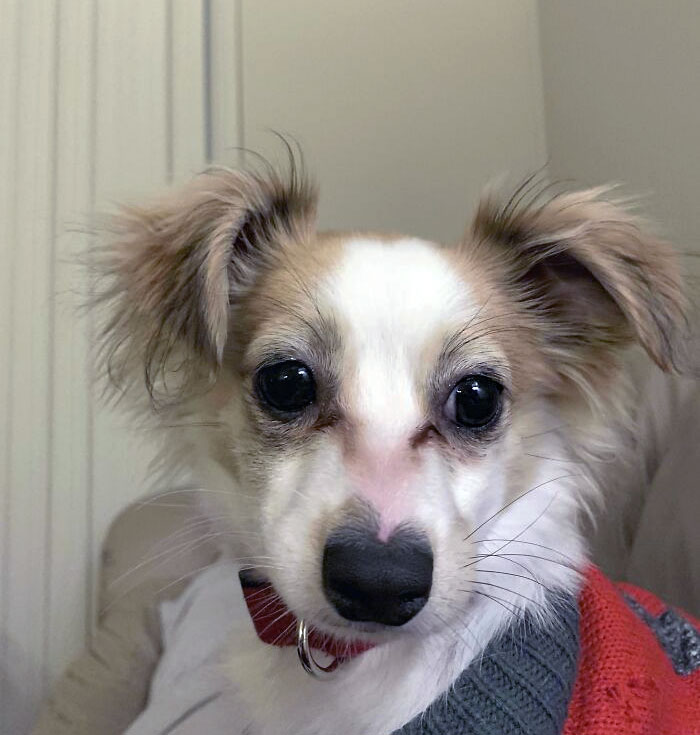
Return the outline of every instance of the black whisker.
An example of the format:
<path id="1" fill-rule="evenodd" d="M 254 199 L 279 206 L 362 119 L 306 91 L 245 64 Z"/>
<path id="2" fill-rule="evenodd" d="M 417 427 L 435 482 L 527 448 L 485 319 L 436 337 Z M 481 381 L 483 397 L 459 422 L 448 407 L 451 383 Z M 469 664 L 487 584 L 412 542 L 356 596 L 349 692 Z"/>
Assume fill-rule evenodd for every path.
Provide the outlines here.
<path id="1" fill-rule="evenodd" d="M 507 552 L 502 554 L 478 554 L 469 558 L 492 558 L 490 557 L 498 558 L 502 558 L 505 560 L 510 561 L 509 557 L 524 557 L 537 559 L 561 566 L 576 572 L 580 571 L 577 566 L 565 563 L 558 560 L 540 556 L 534 554 L 518 553 Z M 479 563 L 478 560 L 477 562 L 473 562 L 473 564 Z M 471 564 L 466 566 L 473 566 Z"/>
<path id="2" fill-rule="evenodd" d="M 535 486 L 534 486 L 503 506 L 495 513 L 480 524 L 467 535 L 463 540 L 464 541 L 468 540 L 479 530 L 485 525 L 520 499 L 540 488 L 552 482 L 577 476 L 574 473 L 569 475 L 563 475 L 543 482 Z"/>
<path id="3" fill-rule="evenodd" d="M 433 610 L 432 614 L 442 625 L 446 627 L 460 639 L 468 649 L 478 648 L 481 647 L 479 642 L 474 633 L 470 630 L 468 626 L 463 630 L 467 633 L 470 634 L 474 642 L 470 644 L 457 629 L 456 627 L 443 618 L 443 617 Z"/>
<path id="4" fill-rule="evenodd" d="M 508 541 L 512 541 L 518 544 L 533 546 L 551 551 L 562 556 L 565 559 L 569 561 L 573 564 L 576 564 L 575 560 L 570 557 L 559 550 L 545 545 L 533 542 L 513 539 L 499 538 L 492 538 L 488 539 L 476 540 L 474 543 L 501 542 Z"/>
<path id="5" fill-rule="evenodd" d="M 481 569 L 475 568 L 474 571 L 482 573 L 495 574 L 499 574 L 523 579 L 531 581 L 539 585 L 548 592 L 553 594 L 552 589 L 533 576 L 524 575 L 497 570 L 487 569 Z"/>
<path id="6" fill-rule="evenodd" d="M 522 563 L 512 559 L 503 557 L 504 556 L 498 556 L 497 558 L 501 559 L 506 562 L 520 568 L 529 575 L 535 576 L 533 570 Z"/>
<path id="7" fill-rule="evenodd" d="M 483 585 L 493 587 L 507 592 L 516 596 L 521 597 L 531 603 L 537 607 L 544 607 L 541 603 L 527 596 L 522 594 L 503 586 L 494 583 L 474 581 L 475 584 Z"/>
<path id="8" fill-rule="evenodd" d="M 506 606 L 506 603 L 511 604 L 510 602 L 501 598 L 482 592 L 478 590 L 467 590 L 461 589 L 457 591 L 463 592 L 469 594 L 473 594 L 482 596 L 495 602 L 502 607 L 514 617 L 518 618 L 518 610 L 517 606 L 513 606 L 515 609 L 511 609 Z"/>

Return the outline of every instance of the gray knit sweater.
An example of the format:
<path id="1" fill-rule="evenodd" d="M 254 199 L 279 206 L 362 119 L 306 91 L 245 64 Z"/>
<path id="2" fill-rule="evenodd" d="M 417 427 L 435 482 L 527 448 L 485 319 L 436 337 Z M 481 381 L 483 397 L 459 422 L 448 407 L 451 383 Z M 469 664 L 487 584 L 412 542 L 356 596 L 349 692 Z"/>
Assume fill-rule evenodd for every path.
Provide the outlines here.
<path id="1" fill-rule="evenodd" d="M 548 628 L 537 625 L 527 616 L 492 642 L 481 656 L 464 671 L 450 690 L 436 701 L 424 712 L 399 730 L 393 735 L 535 735 L 560 735 L 564 724 L 575 680 L 579 646 L 578 609 L 574 599 L 556 602 L 559 609 Z"/>

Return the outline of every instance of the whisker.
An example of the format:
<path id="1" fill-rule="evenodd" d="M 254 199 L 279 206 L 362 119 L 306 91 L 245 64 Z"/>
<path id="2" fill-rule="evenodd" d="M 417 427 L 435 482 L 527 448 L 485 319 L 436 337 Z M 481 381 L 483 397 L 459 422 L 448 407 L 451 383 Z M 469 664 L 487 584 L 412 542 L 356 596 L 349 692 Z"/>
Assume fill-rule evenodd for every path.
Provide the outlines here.
<path id="1" fill-rule="evenodd" d="M 475 543 L 500 542 L 507 541 L 512 541 L 517 544 L 521 544 L 540 548 L 548 550 L 558 554 L 572 563 L 575 564 L 575 560 L 559 550 L 549 546 L 529 541 L 501 538 L 491 538 L 489 539 L 475 540 Z"/>
<path id="2" fill-rule="evenodd" d="M 552 482 L 555 482 L 560 480 L 578 476 L 577 474 L 570 474 L 568 475 L 564 475 L 545 481 L 531 488 L 518 496 L 514 499 L 503 506 L 495 513 L 480 524 L 467 535 L 463 540 L 464 541 L 468 540 L 480 529 L 519 500 L 528 495 L 536 490 L 541 488 Z"/>
<path id="3" fill-rule="evenodd" d="M 470 636 L 473 641 L 473 651 L 479 651 L 483 656 L 483 652 L 489 641 L 489 638 L 484 639 L 480 639 L 467 624 L 464 629 Z M 442 598 L 444 603 L 452 610 L 460 614 L 460 621 L 462 621 L 465 610 L 453 601 Z M 463 642 L 468 645 L 467 641 Z M 454 630 L 453 625 L 451 630 Z"/>
<path id="4" fill-rule="evenodd" d="M 149 551 L 153 554 L 143 561 L 145 562 L 157 558 L 163 554 L 170 553 L 181 547 L 179 545 L 167 547 L 161 554 L 156 552 L 168 542 L 174 542 L 175 540 L 193 533 L 198 533 L 202 530 L 210 528 L 212 531 L 216 531 L 228 537 L 250 536 L 253 538 L 260 538 L 257 532 L 241 530 L 243 531 L 216 529 L 216 522 L 219 520 L 228 520 L 228 516 L 212 516 L 210 517 L 199 517 L 193 518 L 185 522 L 182 527 L 177 529 L 165 537 L 154 544 Z"/>
<path id="5" fill-rule="evenodd" d="M 459 589 L 458 591 L 469 594 L 473 594 L 482 596 L 497 603 L 514 617 L 518 617 L 518 609 L 515 605 L 513 610 L 507 607 L 506 603 L 511 604 L 510 601 L 504 600 L 496 596 L 477 590 L 469 590 Z"/>
<path id="6" fill-rule="evenodd" d="M 210 562 L 209 564 L 194 570 L 192 570 L 156 591 L 153 595 L 154 598 L 170 587 L 187 578 L 209 568 L 215 562 Z M 137 588 L 140 584 L 135 584 L 114 599 L 100 610 L 100 616 L 104 615 L 126 596 L 130 592 Z"/>
<path id="7" fill-rule="evenodd" d="M 532 453 L 525 452 L 524 455 L 529 457 L 541 459 L 549 461 L 565 463 L 578 464 L 586 464 L 582 461 L 573 459 L 558 458 L 548 457 L 543 455 Z"/>
<path id="8" fill-rule="evenodd" d="M 495 328 L 486 329 L 473 334 L 461 341 L 458 348 L 460 349 L 465 347 L 476 341 L 487 337 L 509 332 L 519 332 L 522 330 L 517 327 L 493 327 Z"/>
<path id="9" fill-rule="evenodd" d="M 220 535 L 220 532 L 212 532 L 198 537 L 194 539 L 190 539 L 174 547 L 170 547 L 160 552 L 145 559 L 133 566 L 111 581 L 108 587 L 111 588 L 127 577 L 145 566 L 156 562 L 163 557 L 168 556 L 167 561 L 177 558 L 183 554 L 194 549 L 210 539 Z M 157 568 L 164 562 L 156 563 Z"/>
<path id="10" fill-rule="evenodd" d="M 262 629 L 261 634 L 264 634 L 277 623 L 289 614 L 289 612 L 286 608 L 283 610 Z"/>
<path id="11" fill-rule="evenodd" d="M 494 583 L 475 581 L 475 584 L 483 585 L 493 587 L 517 596 L 521 597 L 531 603 L 537 607 L 544 607 L 541 603 L 523 594 L 517 592 L 508 588 Z"/>
<path id="12" fill-rule="evenodd" d="M 559 492 L 557 491 L 550 499 L 544 509 L 514 537 L 505 543 L 494 552 L 494 555 L 498 555 L 502 550 L 512 543 L 517 542 L 517 539 L 526 532 L 540 520 L 549 509 L 554 501 L 558 498 Z"/>
<path id="13" fill-rule="evenodd" d="M 186 542 L 166 559 L 159 562 L 150 559 L 140 563 L 126 571 L 108 585 L 108 589 L 112 588 L 120 581 L 124 580 L 144 566 L 155 561 L 155 567 L 152 571 L 156 570 L 166 562 L 193 551 L 220 534 L 219 532 L 206 535 L 193 541 Z M 239 557 L 229 560 L 233 563 L 242 563 L 243 568 L 268 569 L 274 569 L 282 572 L 285 568 L 277 564 L 263 563 L 260 559 L 269 559 L 270 557 L 247 556 L 249 557 Z M 147 580 L 138 580 L 130 585 L 100 612 L 105 612 L 131 592 L 143 584 Z M 220 560 L 218 557 L 202 569 L 205 569 Z M 165 553 L 171 552 L 168 549 Z"/>
<path id="14" fill-rule="evenodd" d="M 136 507 L 148 506 L 155 500 L 160 498 L 178 494 L 206 493 L 229 494 L 229 492 L 224 490 L 220 490 L 205 488 L 187 487 L 185 488 L 171 489 L 171 490 L 160 492 L 149 496 L 135 503 Z"/>
<path id="15" fill-rule="evenodd" d="M 490 557 L 501 558 L 505 560 L 510 561 L 509 557 L 525 557 L 537 559 L 561 566 L 576 572 L 581 571 L 578 567 L 573 565 L 567 564 L 558 560 L 548 558 L 533 554 L 507 552 L 502 554 L 479 554 L 469 558 L 475 558 L 479 557 L 486 558 Z M 479 563 L 478 561 L 473 564 Z"/>
<path id="16" fill-rule="evenodd" d="M 539 585 L 549 593 L 553 594 L 552 589 L 533 576 L 524 575 L 497 570 L 489 569 L 481 569 L 475 568 L 474 571 L 484 573 L 493 574 L 497 574 L 520 578 L 526 580 L 531 581 Z"/>
<path id="17" fill-rule="evenodd" d="M 282 631 L 277 635 L 273 641 L 273 645 L 277 644 L 279 641 L 283 640 L 286 636 L 290 635 L 296 626 L 296 622 L 292 622 Z"/>
<path id="18" fill-rule="evenodd" d="M 536 575 L 534 574 L 533 570 L 528 567 L 522 563 L 506 557 L 501 556 L 496 557 L 503 561 L 513 565 L 521 569 L 528 574 L 531 575 L 536 579 Z"/>
<path id="19" fill-rule="evenodd" d="M 210 563 L 199 568 L 191 571 L 172 581 L 155 592 L 153 596 L 156 596 L 187 578 L 204 571 L 208 569 L 215 564 L 219 560 L 215 560 Z M 255 568 L 276 568 L 269 565 L 257 565 L 256 563 Z"/>
<path id="20" fill-rule="evenodd" d="M 446 620 L 433 609 L 432 614 L 442 625 L 446 627 L 460 639 L 469 650 L 474 650 L 474 644 L 477 648 L 481 648 L 479 642 L 474 633 L 467 627 L 463 630 L 471 635 L 474 642 L 470 644 L 461 634 L 456 628 L 456 627 Z"/>
<path id="21" fill-rule="evenodd" d="M 470 333 L 470 329 L 475 329 L 488 322 L 500 319 L 506 319 L 517 316 L 517 312 L 498 313 L 482 319 L 475 323 L 474 322 L 475 317 L 479 314 L 486 304 L 484 304 L 477 313 L 470 321 L 451 337 L 442 353 L 442 359 L 449 359 L 454 355 L 474 341 L 481 338 L 502 332 L 513 331 L 519 331 L 514 327 L 505 327 L 488 329 L 484 329 Z"/>
<path id="22" fill-rule="evenodd" d="M 565 429 L 569 428 L 569 424 L 561 424 L 563 425 L 556 426 L 549 429 L 528 435 L 521 436 L 520 439 L 523 440 L 527 440 L 539 437 L 551 433 Z"/>
<path id="23" fill-rule="evenodd" d="M 154 597 L 156 597 L 168 589 L 187 579 L 200 573 L 210 568 L 216 562 L 211 562 L 194 570 L 192 570 L 182 575 L 159 589 L 154 593 Z"/>
<path id="24" fill-rule="evenodd" d="M 225 424 L 220 421 L 192 421 L 190 422 L 174 422 L 162 424 L 166 428 L 222 428 Z"/>

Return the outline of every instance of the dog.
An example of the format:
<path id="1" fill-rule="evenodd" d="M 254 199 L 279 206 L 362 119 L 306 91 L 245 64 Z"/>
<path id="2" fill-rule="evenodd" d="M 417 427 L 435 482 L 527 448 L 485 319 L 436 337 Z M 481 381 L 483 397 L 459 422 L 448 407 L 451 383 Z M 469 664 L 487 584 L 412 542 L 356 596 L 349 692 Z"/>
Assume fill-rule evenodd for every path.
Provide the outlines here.
<path id="1" fill-rule="evenodd" d="M 233 639 L 227 672 L 248 714 L 238 733 L 385 735 L 423 721 L 431 705 L 445 703 L 462 675 L 516 624 L 546 626 L 561 619 L 561 599 L 579 600 L 587 579 L 588 551 L 581 520 L 605 500 L 608 460 L 624 455 L 631 430 L 621 355 L 636 343 L 664 370 L 674 370 L 681 359 L 686 302 L 674 248 L 650 234 L 643 222 L 601 188 L 550 195 L 531 177 L 508 198 L 485 193 L 463 238 L 452 246 L 377 232 L 318 232 L 315 225 L 317 192 L 293 159 L 288 170 L 236 171 L 214 168 L 152 206 L 126 208 L 112 226 L 112 242 L 95 257 L 100 276 L 96 299 L 101 310 L 100 361 L 134 414 L 161 427 L 163 467 L 188 469 L 202 489 L 207 513 L 237 567 L 261 641 L 242 664 Z"/>

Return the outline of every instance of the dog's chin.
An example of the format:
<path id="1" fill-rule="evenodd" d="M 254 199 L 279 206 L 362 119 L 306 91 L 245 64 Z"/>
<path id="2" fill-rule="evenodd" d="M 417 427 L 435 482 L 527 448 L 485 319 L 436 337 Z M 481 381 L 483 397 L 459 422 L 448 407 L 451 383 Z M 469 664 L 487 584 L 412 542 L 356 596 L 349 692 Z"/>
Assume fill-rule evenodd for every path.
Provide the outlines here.
<path id="1" fill-rule="evenodd" d="M 284 595 L 280 595 L 287 608 L 292 611 L 297 619 L 303 619 L 309 628 L 337 640 L 352 643 L 368 643 L 374 645 L 378 645 L 405 638 L 415 636 L 426 630 L 426 622 L 431 616 L 428 610 L 423 610 L 414 618 L 402 625 L 396 626 L 370 621 L 359 621 L 346 619 L 341 616 L 328 604 L 320 608 L 316 608 L 313 614 L 308 614 L 304 612 L 303 606 L 296 606 L 292 600 L 286 600 Z"/>
<path id="2" fill-rule="evenodd" d="M 465 620 L 464 616 L 469 614 L 469 608 L 474 606 L 474 601 L 469 601 L 463 608 L 458 619 L 451 620 L 451 616 L 445 611 L 435 610 L 435 603 L 429 601 L 424 609 L 406 623 L 394 626 L 370 621 L 355 621 L 342 618 L 330 606 L 312 616 L 301 616 L 310 627 L 333 638 L 349 642 L 364 642 L 376 645 L 434 634 L 454 630 Z"/>
<path id="3" fill-rule="evenodd" d="M 343 620 L 329 610 L 327 619 L 320 617 L 316 620 L 307 621 L 318 630 L 339 639 L 350 641 L 357 641 L 358 639 L 375 644 L 386 642 L 415 633 L 415 627 L 408 623 L 401 626 L 389 626 L 384 624 L 368 621 L 355 621 Z M 336 618 L 340 622 L 327 622 L 332 617 Z"/>

